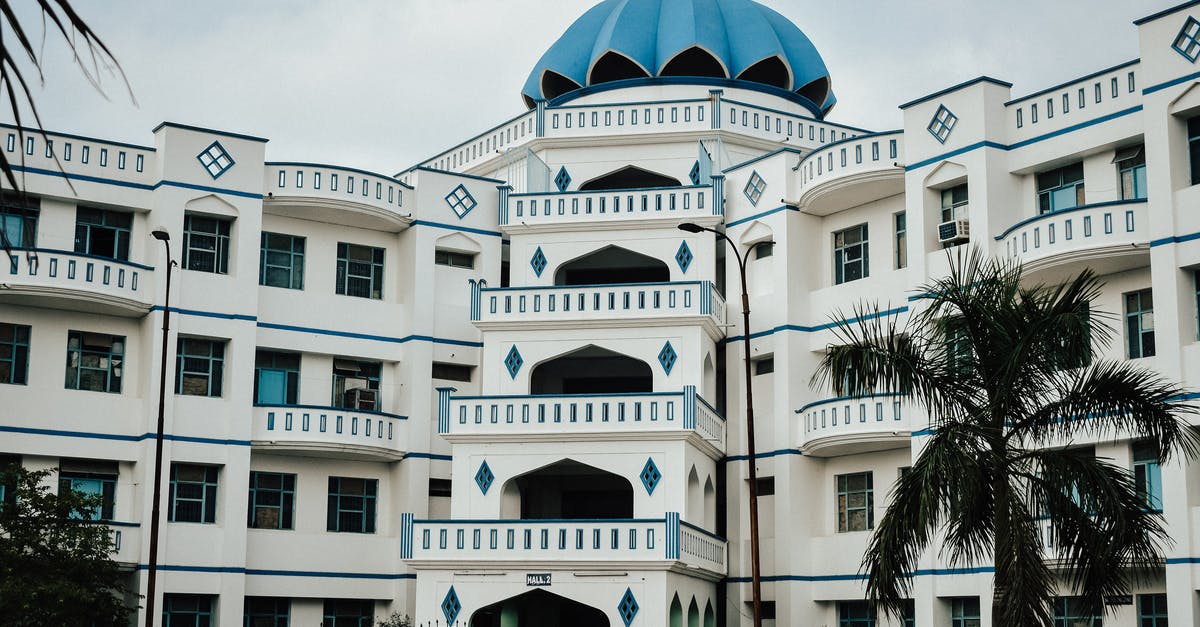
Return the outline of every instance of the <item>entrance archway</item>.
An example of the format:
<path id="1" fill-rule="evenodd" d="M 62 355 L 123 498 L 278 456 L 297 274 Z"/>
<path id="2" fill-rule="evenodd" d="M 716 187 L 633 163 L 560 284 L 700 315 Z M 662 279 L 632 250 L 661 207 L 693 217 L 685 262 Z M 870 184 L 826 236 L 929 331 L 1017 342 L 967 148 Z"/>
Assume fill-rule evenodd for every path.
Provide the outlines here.
<path id="1" fill-rule="evenodd" d="M 565 597 L 542 590 L 535 590 L 483 607 L 475 611 L 469 622 L 470 627 L 531 627 L 554 626 L 587 627 L 609 627 L 610 623 L 603 611 Z"/>

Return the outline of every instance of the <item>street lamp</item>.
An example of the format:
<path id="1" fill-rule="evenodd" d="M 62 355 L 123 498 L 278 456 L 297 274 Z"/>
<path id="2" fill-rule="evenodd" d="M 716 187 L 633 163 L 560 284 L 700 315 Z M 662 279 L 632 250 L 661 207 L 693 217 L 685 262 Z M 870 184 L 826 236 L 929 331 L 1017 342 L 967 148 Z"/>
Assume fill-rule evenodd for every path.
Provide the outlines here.
<path id="1" fill-rule="evenodd" d="M 753 623 L 755 627 L 762 627 L 758 506 L 758 495 L 753 407 L 750 331 L 749 316 L 750 312 L 746 278 L 746 258 L 740 253 L 736 244 L 723 232 L 687 222 L 678 225 L 679 229 L 690 233 L 711 232 L 722 238 L 731 248 L 738 263 L 740 273 L 743 323 L 744 366 L 746 402 L 747 453 L 749 468 L 749 504 L 751 547 L 752 588 L 753 606 Z"/>
<path id="2" fill-rule="evenodd" d="M 168 364 L 167 360 L 169 327 L 169 300 L 173 262 L 170 255 L 169 234 L 165 229 L 160 228 L 152 231 L 152 236 L 164 244 L 166 256 L 166 288 L 164 294 L 160 379 L 156 433 L 153 496 L 148 569 L 146 616 L 144 624 L 148 627 L 154 624 L 160 512 L 163 447 L 165 415 L 165 396 Z"/>

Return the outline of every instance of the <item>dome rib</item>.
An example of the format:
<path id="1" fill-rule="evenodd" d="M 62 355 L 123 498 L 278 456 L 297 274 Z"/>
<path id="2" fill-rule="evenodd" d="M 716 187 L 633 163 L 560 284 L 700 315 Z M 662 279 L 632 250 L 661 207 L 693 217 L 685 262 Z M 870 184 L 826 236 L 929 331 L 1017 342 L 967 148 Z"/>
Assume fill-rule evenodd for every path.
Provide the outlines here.
<path id="1" fill-rule="evenodd" d="M 752 82 L 760 90 L 782 89 L 787 97 L 805 105 L 820 117 L 836 103 L 826 65 L 808 37 L 786 17 L 752 0 L 604 0 L 578 18 L 542 56 L 526 82 L 521 94 L 529 106 L 604 82 L 669 77 L 676 81 L 694 78 L 702 84 L 719 84 L 712 81 Z"/>

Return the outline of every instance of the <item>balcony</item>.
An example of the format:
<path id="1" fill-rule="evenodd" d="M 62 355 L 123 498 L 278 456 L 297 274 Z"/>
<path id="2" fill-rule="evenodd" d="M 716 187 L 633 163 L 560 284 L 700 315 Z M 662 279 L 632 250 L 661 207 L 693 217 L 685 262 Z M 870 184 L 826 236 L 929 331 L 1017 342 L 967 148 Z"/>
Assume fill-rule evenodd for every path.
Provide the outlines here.
<path id="1" fill-rule="evenodd" d="M 622 326 L 631 324 L 659 326 L 674 325 L 698 320 L 704 323 L 715 340 L 725 336 L 726 310 L 725 301 L 710 281 L 687 281 L 682 282 L 508 288 L 481 288 L 477 283 L 472 286 L 472 321 L 481 329 L 509 328 L 516 329 L 549 329 Z"/>
<path id="2" fill-rule="evenodd" d="M 116 562 L 124 568 L 133 569 L 140 561 L 140 525 L 136 523 L 106 521 L 94 523 L 105 525 L 111 530 L 113 542 L 113 551 L 110 556 L 112 560 Z"/>
<path id="3" fill-rule="evenodd" d="M 61 181 L 61 187 L 53 193 L 69 197 L 81 196 L 80 191 L 95 185 L 102 185 L 111 196 L 114 182 L 119 189 L 141 192 L 152 191 L 158 182 L 155 173 L 156 148 L 101 140 L 75 135 L 42 131 L 32 128 L 21 128 L 8 124 L 0 124 L 7 131 L 5 149 L 15 170 L 37 175 L 44 175 Z"/>
<path id="4" fill-rule="evenodd" d="M 845 209 L 902 193 L 904 189 L 903 146 L 903 132 L 893 131 L 884 133 L 865 135 L 836 142 L 815 150 L 804 157 L 796 168 L 800 174 L 800 208 L 807 214 L 826 216 Z"/>
<path id="5" fill-rule="evenodd" d="M 535 566 L 555 569 L 615 565 L 646 568 L 683 569 L 715 581 L 726 574 L 726 540 L 679 519 L 679 513 L 668 513 L 663 519 L 555 520 L 414 520 L 411 514 L 401 515 L 401 558 L 428 567 L 458 568 L 468 564 L 482 568 L 509 567 L 517 561 L 522 567 Z"/>
<path id="6" fill-rule="evenodd" d="M 860 397 L 842 397 L 813 402 L 795 411 L 804 420 L 800 448 L 806 456 L 827 457 L 908 447 L 913 426 L 922 429 L 927 422 L 909 401 L 893 393 Z"/>
<path id="7" fill-rule="evenodd" d="M 410 187 L 392 177 L 356 169 L 310 163 L 276 162 L 265 164 L 263 213 L 388 232 L 401 232 L 412 223 L 411 210 L 405 210 L 405 191 L 412 191 Z"/>
<path id="8" fill-rule="evenodd" d="M 150 311 L 153 297 L 152 283 L 147 281 L 153 277 L 154 267 L 67 251 L 48 249 L 25 249 L 15 248 L 5 264 L 0 261 L 0 302 L 25 306 L 42 307 L 129 317 L 141 317 Z"/>
<path id="9" fill-rule="evenodd" d="M 1099 274 L 1107 274 L 1149 264 L 1147 204 L 1145 200 L 1097 203 L 1044 214 L 1020 221 L 995 238 L 997 242 L 1002 242 L 1005 254 L 1019 260 L 1031 271 L 1084 263 Z"/>
<path id="10" fill-rule="evenodd" d="M 401 459 L 406 451 L 403 430 L 407 417 L 388 413 L 342 408 L 304 405 L 256 405 L 253 409 L 252 445 L 255 449 L 276 450 L 321 457 L 349 458 L 382 461 L 395 461 Z"/>
<path id="11" fill-rule="evenodd" d="M 725 447 L 725 420 L 713 407 L 696 394 L 695 386 L 686 386 L 682 392 L 656 392 L 636 394 L 594 395 L 450 396 L 454 388 L 439 388 L 438 432 L 452 442 L 474 439 L 490 441 L 505 437 L 521 440 L 567 440 L 590 441 L 636 437 L 682 437 L 693 441 L 715 459 L 723 456 Z"/>
<path id="12" fill-rule="evenodd" d="M 502 194 L 500 200 L 500 226 L 511 232 L 522 230 L 552 230 L 565 227 L 574 228 L 585 226 L 593 230 L 607 228 L 627 228 L 633 224 L 667 226 L 690 220 L 710 227 L 720 222 L 723 210 L 719 195 L 714 195 L 713 186 L 689 186 L 614 190 L 511 194 Z"/>

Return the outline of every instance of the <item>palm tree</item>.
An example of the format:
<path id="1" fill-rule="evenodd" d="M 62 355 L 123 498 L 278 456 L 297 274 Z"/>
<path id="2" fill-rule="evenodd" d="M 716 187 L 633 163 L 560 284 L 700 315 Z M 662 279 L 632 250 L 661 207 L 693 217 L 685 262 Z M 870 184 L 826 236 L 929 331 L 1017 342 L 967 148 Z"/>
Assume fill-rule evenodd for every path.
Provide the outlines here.
<path id="1" fill-rule="evenodd" d="M 955 566 L 994 564 L 993 625 L 1052 625 L 1050 604 L 1059 580 L 1076 592 L 1085 611 L 1102 616 L 1105 596 L 1125 593 L 1163 566 L 1163 547 L 1170 542 L 1158 513 L 1150 509 L 1130 470 L 1071 448 L 1076 438 L 1088 443 L 1128 437 L 1145 440 L 1163 464 L 1174 454 L 1195 455 L 1200 441 L 1187 422 L 1195 409 L 1180 402 L 1181 388 L 1131 362 L 1092 359 L 1092 348 L 1108 346 L 1113 334 L 1089 304 L 1099 296 L 1101 284 L 1089 269 L 1059 285 L 1028 285 L 1017 263 L 986 258 L 977 251 L 952 259 L 950 275 L 921 287 L 914 304 L 923 305 L 903 324 L 864 305 L 836 328 L 839 344 L 830 346 L 813 379 L 813 385 L 830 385 L 839 397 L 894 391 L 928 408 L 931 433 L 915 464 L 896 484 L 862 561 L 869 601 L 899 619 L 911 592 L 911 574 L 934 537 L 941 537 L 941 555 Z M 1049 524 L 1054 540 L 1054 561 L 1046 560 L 1038 524 Z"/>

